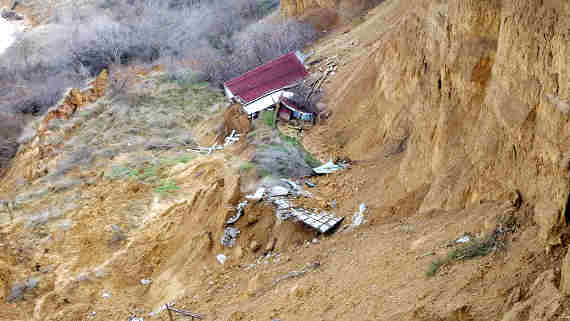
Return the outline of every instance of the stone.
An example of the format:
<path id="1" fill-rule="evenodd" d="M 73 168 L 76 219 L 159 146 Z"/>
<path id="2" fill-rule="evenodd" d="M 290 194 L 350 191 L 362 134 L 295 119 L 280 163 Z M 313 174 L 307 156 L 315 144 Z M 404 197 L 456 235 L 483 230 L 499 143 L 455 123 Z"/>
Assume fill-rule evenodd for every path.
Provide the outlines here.
<path id="1" fill-rule="evenodd" d="M 252 252 L 256 252 L 261 248 L 261 244 L 254 240 L 250 243 L 250 246 L 249 247 Z"/>
<path id="2" fill-rule="evenodd" d="M 298 284 L 297 284 L 293 286 L 290 291 L 291 296 L 298 298 L 301 298 L 306 295 L 307 291 L 307 290 L 305 287 Z"/>

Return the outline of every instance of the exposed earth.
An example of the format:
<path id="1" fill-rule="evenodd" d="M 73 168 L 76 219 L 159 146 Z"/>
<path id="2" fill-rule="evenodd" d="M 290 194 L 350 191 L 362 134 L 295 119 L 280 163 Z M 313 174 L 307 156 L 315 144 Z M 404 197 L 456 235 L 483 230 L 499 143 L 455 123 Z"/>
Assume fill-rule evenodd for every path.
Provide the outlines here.
<path id="1" fill-rule="evenodd" d="M 304 133 L 299 142 L 322 162 L 339 158 L 351 160 L 349 169 L 309 179 L 316 187 L 302 186 L 313 196 L 294 198 L 294 205 L 319 209 L 345 217 L 341 227 L 323 236 L 298 222 L 278 220 L 273 206 L 266 201 L 249 201 L 235 227 L 241 231 L 233 247 L 220 244 L 226 221 L 236 213 L 235 207 L 262 184 L 278 184 L 249 167 L 261 140 L 275 132 L 258 119 L 252 128 L 234 109 L 227 109 L 220 94 L 203 87 L 181 88 L 161 80 L 161 68 L 122 71 L 138 75 L 133 89 L 161 99 L 187 98 L 204 102 L 191 130 L 201 147 L 220 142 L 235 128 L 242 135 L 238 143 L 207 155 L 197 155 L 186 148 L 133 150 L 124 145 L 111 157 L 94 156 L 93 164 L 76 166 L 59 173 L 67 158 L 66 142 L 80 141 L 86 131 L 95 131 L 97 140 L 119 120 L 108 86 L 109 77 L 105 72 L 86 90 L 75 89 L 43 120 L 37 120 L 37 133 L 20 150 L 0 181 L 0 315 L 2 320 L 127 320 L 134 316 L 147 320 L 168 320 L 165 304 L 204 315 L 204 320 L 513 320 L 568 320 L 570 314 L 570 258 L 567 254 L 570 213 L 570 80 L 570 1 L 519 0 L 384 1 L 369 11 L 367 1 L 355 1 L 360 9 L 330 20 L 352 2 L 324 3 L 297 0 L 282 3 L 283 12 L 321 23 L 327 34 L 306 51 L 315 51 L 308 62 L 314 78 L 320 76 L 332 59 L 338 68 L 326 79 L 318 124 Z M 363 225 L 351 224 L 362 203 L 366 205 Z M 101 148 L 114 147 L 101 137 Z M 222 265 L 217 258 L 220 253 L 228 258 Z M 131 168 L 136 161 L 145 168 Z"/>

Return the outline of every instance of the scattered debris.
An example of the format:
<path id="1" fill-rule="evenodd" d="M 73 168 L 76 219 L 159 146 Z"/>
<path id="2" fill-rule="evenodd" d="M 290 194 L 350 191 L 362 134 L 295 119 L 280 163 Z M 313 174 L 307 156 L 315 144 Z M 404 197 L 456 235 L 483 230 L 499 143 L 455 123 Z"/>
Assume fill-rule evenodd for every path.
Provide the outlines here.
<path id="1" fill-rule="evenodd" d="M 231 145 L 239 141 L 240 136 L 239 132 L 238 134 L 235 130 L 232 130 L 231 134 L 224 139 L 224 145 L 220 146 L 216 143 L 214 143 L 211 147 L 207 147 L 197 146 L 189 149 L 189 151 L 192 151 L 197 153 L 209 155 L 216 151 L 225 149 L 223 148 L 230 145 Z"/>
<path id="2" fill-rule="evenodd" d="M 144 279 L 140 280 L 141 284 L 147 286 L 145 285 L 149 285 L 152 281 L 149 279 Z"/>
<path id="3" fill-rule="evenodd" d="M 227 227 L 224 231 L 224 233 L 221 239 L 222 246 L 231 247 L 235 244 L 236 240 L 240 233 L 239 229 L 231 227 Z"/>
<path id="4" fill-rule="evenodd" d="M 464 235 L 464 236 L 456 240 L 456 243 L 461 244 L 466 243 L 470 241 L 470 237 L 468 235 Z"/>
<path id="5" fill-rule="evenodd" d="M 436 253 L 432 251 L 430 252 L 424 253 L 423 255 L 417 256 L 414 258 L 417 260 L 421 258 L 425 258 L 424 257 L 436 255 Z"/>
<path id="6" fill-rule="evenodd" d="M 111 294 L 105 291 L 104 291 L 102 295 L 103 298 L 110 298 L 111 296 Z"/>
<path id="7" fill-rule="evenodd" d="M 273 186 L 269 191 L 269 195 L 270 197 L 285 196 L 289 194 L 289 189 L 286 188 L 281 186 Z"/>
<path id="8" fill-rule="evenodd" d="M 145 321 L 143 320 L 145 319 L 134 316 L 132 316 L 128 318 L 127 321 Z"/>
<path id="9" fill-rule="evenodd" d="M 282 179 L 282 181 L 288 184 L 291 188 L 290 192 L 293 196 L 298 197 L 302 196 L 307 197 L 312 197 L 313 195 L 309 192 L 303 190 L 301 186 L 297 183 L 293 181 L 285 179 Z"/>
<path id="10" fill-rule="evenodd" d="M 237 205 L 236 210 L 236 215 L 233 216 L 228 219 L 226 223 L 228 225 L 232 225 L 236 223 L 241 217 L 243 214 L 245 206 L 248 204 L 248 200 L 241 202 Z"/>
<path id="11" fill-rule="evenodd" d="M 227 256 L 223 254 L 218 254 L 217 256 L 216 254 L 216 259 L 217 259 L 219 263 L 223 265 L 226 261 L 227 260 Z"/>
<path id="12" fill-rule="evenodd" d="M 234 130 L 232 130 L 231 134 L 225 138 L 224 143 L 224 147 L 227 146 L 231 145 L 239 141 L 240 135 Z"/>
<path id="13" fill-rule="evenodd" d="M 291 211 L 291 204 L 288 199 L 282 198 L 271 198 L 270 200 L 276 208 L 276 217 L 280 220 L 285 220 L 289 219 L 292 215 L 290 209 Z"/>
<path id="14" fill-rule="evenodd" d="M 248 195 L 247 194 L 246 198 L 251 200 L 258 201 L 262 199 L 265 193 L 265 188 L 261 187 L 259 188 L 258 188 L 254 194 Z"/>
<path id="15" fill-rule="evenodd" d="M 313 188 L 317 187 L 315 186 L 317 185 L 308 180 L 306 180 L 305 183 L 308 187 Z"/>
<path id="16" fill-rule="evenodd" d="M 190 312 L 175 308 L 169 304 L 167 304 L 166 307 L 166 309 L 168 312 L 170 320 L 172 321 L 174 320 L 172 315 L 172 311 L 173 312 L 180 314 L 184 316 L 189 317 L 193 320 L 195 319 L 202 320 L 203 318 L 203 316 L 202 315 Z"/>
<path id="17" fill-rule="evenodd" d="M 359 211 L 354 214 L 352 218 L 352 222 L 351 226 L 354 228 L 359 226 L 366 222 L 364 215 L 365 211 L 366 213 L 367 208 L 365 204 L 365 202 L 362 202 L 359 207 Z"/>
<path id="18" fill-rule="evenodd" d="M 328 160 L 330 161 L 318 167 L 312 169 L 315 173 L 320 175 L 325 174 L 329 174 L 338 171 L 343 170 L 349 167 L 349 164 L 346 162 L 339 162 L 335 164 L 332 160 Z"/>
<path id="19" fill-rule="evenodd" d="M 307 267 L 301 270 L 297 271 L 292 271 L 280 277 L 273 282 L 273 286 L 277 285 L 280 282 L 291 278 L 295 278 L 303 275 L 312 270 L 316 269 L 321 266 L 319 261 L 316 261 L 312 263 L 307 265 Z"/>
<path id="20" fill-rule="evenodd" d="M 311 212 L 305 209 L 297 209 L 293 208 L 291 212 L 293 217 L 297 220 L 300 221 L 324 234 L 335 227 L 344 220 L 344 217 L 336 217 L 325 212 L 319 214 Z"/>

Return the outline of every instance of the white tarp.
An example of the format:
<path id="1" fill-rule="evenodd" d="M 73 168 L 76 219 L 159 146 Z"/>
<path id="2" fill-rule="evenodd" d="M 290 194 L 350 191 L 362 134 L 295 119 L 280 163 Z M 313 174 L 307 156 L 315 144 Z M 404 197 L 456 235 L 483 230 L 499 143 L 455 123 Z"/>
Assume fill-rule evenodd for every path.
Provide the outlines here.
<path id="1" fill-rule="evenodd" d="M 246 111 L 248 115 L 261 111 L 274 105 L 278 102 L 281 97 L 290 98 L 294 97 L 294 93 L 283 90 L 280 90 L 273 93 L 244 106 L 244 110 Z"/>

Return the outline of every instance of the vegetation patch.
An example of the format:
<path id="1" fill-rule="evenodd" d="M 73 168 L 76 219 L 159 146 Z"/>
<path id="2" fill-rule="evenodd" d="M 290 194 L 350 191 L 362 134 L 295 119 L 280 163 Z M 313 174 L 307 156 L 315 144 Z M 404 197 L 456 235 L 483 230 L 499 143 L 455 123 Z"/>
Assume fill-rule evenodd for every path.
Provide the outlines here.
<path id="1" fill-rule="evenodd" d="M 144 158 L 137 160 L 137 159 L 127 164 L 114 166 L 106 173 L 105 177 L 112 180 L 125 179 L 135 180 L 152 186 L 156 192 L 162 195 L 166 195 L 180 189 L 178 185 L 172 180 L 164 177 L 164 175 L 168 169 L 178 164 L 186 164 L 196 157 L 192 155 L 181 154 L 170 158 L 161 158 L 148 160 Z"/>
<path id="2" fill-rule="evenodd" d="M 460 244 L 455 244 L 455 248 L 449 251 L 446 257 L 441 257 L 436 259 L 431 262 L 425 275 L 429 277 L 435 276 L 442 266 L 450 264 L 459 261 L 473 259 L 479 257 L 483 257 L 495 251 L 504 249 L 505 245 L 504 241 L 505 233 L 508 231 L 499 226 L 487 237 L 483 239 L 477 238 L 472 236 L 466 235 L 469 239 L 466 243 Z"/>

